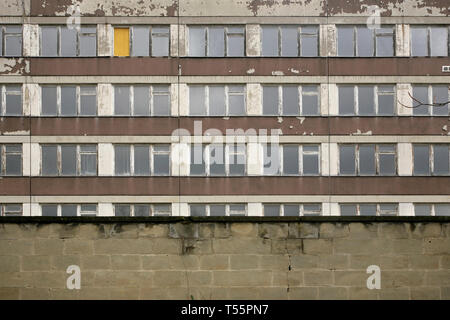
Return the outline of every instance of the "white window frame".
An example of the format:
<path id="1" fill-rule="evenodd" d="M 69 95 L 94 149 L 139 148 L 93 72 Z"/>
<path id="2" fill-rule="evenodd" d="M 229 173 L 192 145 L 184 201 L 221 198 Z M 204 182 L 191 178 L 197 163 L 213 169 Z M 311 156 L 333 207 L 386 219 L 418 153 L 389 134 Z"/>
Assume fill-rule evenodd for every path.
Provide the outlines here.
<path id="1" fill-rule="evenodd" d="M 128 28 L 129 32 L 129 49 L 130 57 L 141 57 L 133 55 L 133 48 L 134 28 L 136 27 L 141 28 L 146 27 L 149 35 L 149 42 L 148 44 L 149 54 L 144 57 L 166 57 L 170 56 L 170 26 L 166 25 L 117 25 L 112 28 L 117 28 L 121 29 Z M 152 55 L 153 43 L 153 35 L 156 37 L 167 37 L 168 41 L 168 46 L 167 50 L 168 54 L 169 55 L 161 56 Z M 153 32 L 153 28 L 168 28 L 167 33 L 163 32 Z"/>
<path id="2" fill-rule="evenodd" d="M 41 95 L 42 98 L 42 87 L 56 87 L 56 115 L 44 115 L 43 112 L 42 102 L 41 105 L 40 115 L 44 117 L 93 117 L 97 116 L 98 112 L 98 89 L 97 84 L 85 84 L 81 85 L 73 84 L 65 84 L 63 85 L 53 84 L 40 85 Z M 61 90 L 62 87 L 75 87 L 76 91 L 76 105 L 77 111 L 75 115 L 65 115 L 61 114 L 62 103 L 62 99 Z M 96 104 L 95 111 L 96 111 L 94 115 L 85 115 L 81 114 L 81 96 L 95 96 Z M 85 87 L 95 87 L 94 91 L 90 91 L 89 93 L 82 93 L 82 88 L 85 89 Z"/>
<path id="3" fill-rule="evenodd" d="M 23 27 L 24 26 L 15 24 L 11 25 L 7 25 L 3 24 L 5 25 L 0 25 L 1 33 L 0 42 L 1 40 L 1 46 L 0 57 L 19 57 L 23 55 L 24 46 L 23 35 Z M 6 50 L 6 39 L 8 36 L 17 37 L 19 36 L 21 41 L 21 45 L 20 54 L 18 55 L 7 55 L 5 54 Z M 10 32 L 6 33 L 6 28 L 8 27 L 20 27 L 21 29 L 20 33 L 14 33 Z"/>
<path id="4" fill-rule="evenodd" d="M 377 32 L 378 28 L 372 30 L 373 52 L 373 56 L 365 56 L 362 58 L 383 57 L 396 57 L 396 44 L 395 40 L 396 34 L 395 25 L 392 24 L 380 25 L 381 29 L 392 27 L 392 34 L 384 32 L 378 34 Z M 393 56 L 377 56 L 378 51 L 377 40 L 378 37 L 385 37 L 388 36 L 392 36 L 393 50 Z M 337 52 L 337 57 L 360 57 L 358 50 L 358 27 L 368 27 L 365 25 L 345 25 L 339 24 L 341 25 L 337 25 L 337 30 L 340 27 L 348 28 L 353 27 L 353 52 L 352 56 L 342 56 Z M 338 42 L 339 41 L 338 34 L 338 30 L 336 32 L 337 40 L 336 38 L 337 51 L 339 49 Z"/>
<path id="5" fill-rule="evenodd" d="M 412 96 L 417 99 L 414 95 L 413 93 L 415 87 L 427 87 L 427 101 L 420 101 L 423 103 L 428 104 L 432 104 L 434 103 L 433 98 L 433 91 L 435 87 L 440 86 L 445 86 L 449 87 L 447 101 L 450 101 L 450 85 L 442 84 L 413 84 L 412 86 L 412 90 L 413 92 L 411 92 Z M 448 114 L 446 115 L 436 115 L 433 113 L 434 109 L 434 107 L 430 105 L 425 107 L 429 108 L 427 114 L 414 114 L 414 110 L 412 113 L 412 116 L 417 117 L 427 117 L 431 116 L 436 117 L 448 117 L 450 114 L 450 103 L 448 103 L 447 106 Z M 413 106 L 415 102 L 413 100 Z"/>
<path id="6" fill-rule="evenodd" d="M 62 155 L 61 146 L 76 146 L 76 174 L 73 176 L 81 176 L 92 177 L 98 175 L 98 168 L 99 164 L 98 157 L 98 145 L 90 143 L 82 144 L 68 143 L 62 144 L 58 144 L 44 143 L 40 145 L 41 158 L 40 169 L 40 176 L 49 177 L 61 176 L 64 177 L 70 177 L 73 175 L 62 175 Z M 56 175 L 43 175 L 42 164 L 43 150 L 41 149 L 45 146 L 57 146 L 57 171 L 58 171 Z M 96 156 L 96 174 L 91 174 L 87 175 L 85 174 L 81 174 L 81 154 L 95 154 Z M 95 153 L 92 151 L 85 151 L 81 152 L 81 146 L 95 146 L 96 148 Z"/>
<path id="7" fill-rule="evenodd" d="M 450 53 L 450 26 L 438 24 L 439 25 L 420 25 L 416 24 L 410 26 L 409 40 L 411 44 L 410 49 L 410 56 L 413 57 L 448 57 Z M 447 55 L 445 56 L 432 56 L 431 53 L 431 29 L 434 27 L 443 27 L 443 28 L 447 27 Z M 424 56 L 414 56 L 412 50 L 413 50 L 412 41 L 413 40 L 412 33 L 412 29 L 417 29 L 422 28 L 426 28 L 426 38 L 427 54 Z"/>
<path id="8" fill-rule="evenodd" d="M 354 104 L 353 109 L 353 113 L 349 114 L 347 113 L 343 114 L 339 113 L 338 116 L 341 117 L 352 117 L 356 116 L 361 117 L 393 117 L 397 115 L 397 110 L 396 103 L 397 99 L 396 84 L 381 84 L 377 85 L 367 84 L 360 84 L 356 85 L 348 84 L 343 84 L 338 86 L 338 88 L 343 87 L 353 88 Z M 361 115 L 359 111 L 359 87 L 373 87 L 374 95 L 374 101 L 375 113 L 366 115 Z M 384 95 L 392 95 L 393 97 L 394 104 L 393 105 L 393 114 L 380 114 L 378 97 Z M 393 91 L 392 92 L 382 91 L 378 88 L 383 86 L 393 86 Z M 338 112 L 340 110 L 338 105 Z M 338 101 L 339 104 L 339 98 Z"/>
<path id="9" fill-rule="evenodd" d="M 189 39 L 190 38 L 188 33 L 188 46 L 189 57 L 217 57 L 215 56 L 209 56 L 210 51 L 209 46 L 209 32 L 210 28 L 224 28 L 224 55 L 219 57 L 235 57 L 228 54 L 229 40 L 230 37 L 238 37 L 242 36 L 244 44 L 243 53 L 242 57 L 246 57 L 246 38 L 245 25 L 238 24 L 240 25 L 187 25 L 189 34 L 191 28 L 203 28 L 204 37 L 203 42 L 204 40 L 205 50 L 204 55 L 198 56 L 191 55 L 190 45 L 191 46 Z M 242 28 L 242 33 L 234 32 L 227 30 L 230 28 Z"/>
<path id="10" fill-rule="evenodd" d="M 130 85 L 126 84 L 114 84 L 113 89 L 113 95 L 115 95 L 116 87 L 128 87 L 130 93 L 128 98 L 130 105 L 130 113 L 127 115 L 120 115 L 116 114 L 116 103 L 114 100 L 113 109 L 113 116 L 116 117 L 169 117 L 171 112 L 171 102 L 170 85 L 168 84 L 136 84 L 138 83 Z M 134 87 L 148 87 L 149 91 L 149 99 L 148 103 L 149 113 L 148 115 L 136 115 L 134 108 Z M 154 108 L 154 96 L 168 96 L 168 115 L 165 116 L 155 115 Z M 167 86 L 168 88 L 167 92 L 155 91 L 155 87 L 159 86 Z"/>
<path id="11" fill-rule="evenodd" d="M 170 176 L 172 171 L 172 165 L 171 156 L 172 148 L 170 144 L 128 144 L 118 143 L 114 145 L 114 153 L 116 146 L 130 146 L 130 174 L 116 174 L 114 169 L 114 176 L 133 176 L 137 177 L 141 176 L 145 177 L 146 176 Z M 149 167 L 150 171 L 149 175 L 139 175 L 135 174 L 134 162 L 135 154 L 135 146 L 149 147 Z M 166 175 L 155 175 L 154 170 L 154 156 L 159 154 L 164 155 L 169 155 L 169 173 Z M 163 146 L 168 147 L 168 151 L 155 151 L 155 147 L 161 147 Z"/>
<path id="12" fill-rule="evenodd" d="M 189 88 L 194 87 L 203 88 L 204 92 L 204 96 L 205 98 L 203 102 L 203 107 L 206 113 L 202 115 L 191 115 L 191 107 L 189 102 L 189 116 L 196 117 L 206 116 L 208 117 L 212 116 L 213 117 L 221 117 L 225 116 L 230 117 L 235 117 L 246 116 L 248 112 L 247 111 L 247 99 L 246 95 L 247 89 L 245 84 L 238 83 L 234 84 L 193 84 L 189 85 Z M 225 115 L 210 115 L 209 104 L 209 96 L 210 87 L 224 87 L 225 95 Z M 243 96 L 244 102 L 244 114 L 240 115 L 230 115 L 230 96 Z M 234 92 L 229 89 L 234 86 L 243 86 L 243 92 Z"/>
<path id="13" fill-rule="evenodd" d="M 49 205 L 56 205 L 57 207 L 57 216 L 62 216 L 62 206 L 66 205 L 70 205 L 77 206 L 77 215 L 75 216 L 93 215 L 97 216 L 98 214 L 98 203 L 39 203 L 40 210 L 41 212 L 41 217 L 43 213 L 42 208 L 42 206 Z M 95 205 L 96 207 L 96 211 L 84 211 L 80 208 L 84 205 Z"/>
<path id="14" fill-rule="evenodd" d="M 262 115 L 260 116 L 269 117 L 280 116 L 285 117 L 306 116 L 311 117 L 316 116 L 320 116 L 321 109 L 320 96 L 320 84 L 306 84 L 302 85 L 290 84 L 262 84 L 262 92 L 264 93 L 264 87 L 278 87 L 278 112 L 274 115 L 264 114 L 264 94 L 261 94 L 262 110 Z M 297 87 L 298 93 L 298 98 L 299 104 L 297 109 L 299 113 L 294 115 L 283 115 L 283 87 Z M 317 114 L 313 115 L 304 115 L 303 108 L 303 96 L 317 96 Z M 303 92 L 303 86 L 316 86 L 317 90 L 316 92 L 309 92 L 307 91 Z"/>
<path id="15" fill-rule="evenodd" d="M 210 213 L 210 206 L 225 206 L 225 216 L 247 216 L 248 214 L 248 204 L 246 203 L 189 203 L 189 216 L 191 216 L 191 206 L 194 205 L 205 206 L 205 211 L 206 215 L 204 216 L 211 216 Z M 244 211 L 239 211 L 243 213 L 244 214 L 231 214 L 232 211 L 230 207 L 234 205 L 239 205 L 244 206 Z"/>
<path id="16" fill-rule="evenodd" d="M 340 176 L 370 176 L 368 177 L 378 176 L 391 177 L 398 176 L 398 147 L 396 143 L 360 143 L 362 144 L 354 143 L 340 143 L 338 146 L 338 150 L 339 154 L 337 158 L 339 173 Z M 360 146 L 369 146 L 367 145 L 375 146 L 375 174 L 360 174 Z M 355 153 L 355 164 L 356 174 L 347 174 L 341 173 L 340 168 L 341 168 L 340 163 L 340 146 L 353 146 Z M 391 155 L 394 154 L 394 166 L 396 171 L 394 175 L 380 175 L 380 155 L 387 154 Z M 394 146 L 394 152 L 380 151 L 380 146 Z"/>
<path id="17" fill-rule="evenodd" d="M 310 216 L 317 215 L 321 216 L 323 213 L 323 207 L 322 203 L 271 203 L 267 202 L 269 203 L 263 203 L 263 214 L 261 215 L 265 216 L 264 214 L 265 206 L 268 205 L 272 205 L 279 206 L 279 215 L 277 216 L 285 216 L 284 213 L 284 206 L 299 206 L 299 216 Z M 320 210 L 315 212 L 314 214 L 309 213 L 305 215 L 306 211 L 304 207 L 306 205 L 318 205 L 320 206 Z"/>
<path id="18" fill-rule="evenodd" d="M 0 155 L 1 167 L 0 176 L 2 177 L 15 176 L 13 177 L 23 176 L 23 145 L 19 143 L 10 143 L 8 144 L 0 144 L 0 150 L 1 154 Z M 6 172 L 7 167 L 6 164 L 6 158 L 7 154 L 18 155 L 20 155 L 20 161 L 21 173 L 18 175 L 7 175 Z M 20 146 L 21 150 L 20 152 L 6 152 L 6 147 L 8 146 Z"/>
<path id="19" fill-rule="evenodd" d="M 129 206 L 130 208 L 130 217 L 135 217 L 135 206 L 149 206 L 149 216 L 171 216 L 172 214 L 172 204 L 170 203 L 113 203 L 113 216 L 116 216 L 115 212 L 116 210 L 116 206 Z M 169 207 L 168 211 L 160 211 L 163 212 L 168 212 L 168 214 L 159 214 L 155 215 L 156 209 L 155 211 L 155 207 L 160 206 L 164 206 L 162 205 L 166 206 L 170 206 Z"/>
<path id="20" fill-rule="evenodd" d="M 396 207 L 396 216 L 400 215 L 399 214 L 399 203 L 339 203 L 339 215 L 342 216 L 341 213 L 341 206 L 344 205 L 356 205 L 356 216 L 361 216 L 360 211 L 360 206 L 363 205 L 376 205 L 376 215 L 374 216 L 384 216 L 386 215 L 382 214 L 381 206 L 384 205 L 395 205 Z M 391 216 L 391 214 L 387 215 L 385 216 Z"/>
<path id="21" fill-rule="evenodd" d="M 208 144 L 203 144 L 201 145 L 204 151 L 203 158 L 205 165 L 205 173 L 200 175 L 195 174 L 191 176 L 210 176 L 214 177 L 227 176 L 238 177 L 247 176 L 247 161 L 248 157 L 247 152 L 247 148 L 245 143 L 212 143 Z M 224 147 L 225 169 L 225 175 L 211 175 L 210 164 L 211 166 L 211 146 L 215 147 L 220 146 Z M 230 175 L 230 155 L 243 155 L 245 159 L 244 168 L 245 170 L 243 175 Z M 238 152 L 233 152 L 232 150 L 235 146 L 244 148 L 242 153 Z M 198 145 L 192 144 L 190 146 L 190 152 L 192 152 L 192 147 L 197 146 Z"/>
<path id="22" fill-rule="evenodd" d="M 435 207 L 435 205 L 450 205 L 450 203 L 414 203 L 414 216 L 418 216 L 416 214 L 416 205 L 427 205 L 431 207 L 430 210 L 430 216 L 436 216 Z"/>
<path id="23" fill-rule="evenodd" d="M 0 112 L 1 112 L 0 116 L 5 117 L 14 117 L 23 116 L 23 101 L 22 88 L 22 84 L 16 83 L 18 84 L 0 84 L 0 90 L 1 108 Z M 20 96 L 21 104 L 21 113 L 17 115 L 10 115 L 6 114 L 6 108 L 7 110 L 6 102 L 7 98 L 6 100 L 7 95 L 15 95 Z M 19 90 L 9 91 L 5 90 L 9 87 L 17 87 L 15 86 L 19 87 Z"/>
<path id="24" fill-rule="evenodd" d="M 438 145 L 442 146 L 446 146 L 449 150 L 449 162 L 450 160 L 450 144 L 440 143 L 427 144 L 425 143 L 413 143 L 412 150 L 412 161 L 413 171 L 412 169 L 413 176 L 442 176 L 444 177 L 449 175 L 450 173 L 446 175 L 439 174 L 435 174 L 434 171 L 434 146 Z M 430 173 L 429 175 L 419 174 L 414 173 L 414 156 L 415 158 L 414 151 L 414 147 L 417 146 L 424 146 L 428 147 L 429 153 L 429 159 L 428 157 L 429 163 Z M 450 162 L 449 165 L 450 167 Z"/>
<path id="25" fill-rule="evenodd" d="M 70 57 L 94 57 L 98 56 L 97 33 L 97 25 L 93 24 L 89 24 L 85 25 L 81 25 L 79 29 L 76 29 L 76 42 L 77 40 L 76 47 L 76 55 Z M 61 50 L 61 28 L 65 28 L 67 25 L 55 25 L 43 24 L 39 26 L 39 42 L 40 48 L 39 57 L 49 57 L 42 54 L 43 43 L 42 42 L 43 37 L 42 36 L 42 27 L 52 27 L 57 29 L 57 37 L 56 41 L 57 51 L 57 55 L 51 57 L 67 57 L 62 55 Z M 95 44 L 96 46 L 94 55 L 84 56 L 80 55 L 80 42 L 81 44 L 80 38 L 84 36 L 89 37 L 95 36 Z M 95 32 L 86 32 L 82 31 L 82 27 L 88 27 L 95 28 Z"/>
<path id="26" fill-rule="evenodd" d="M 301 25 L 297 24 L 291 25 L 286 24 L 280 25 L 266 24 L 268 25 L 261 25 L 261 29 L 265 28 L 263 27 L 270 27 L 277 28 L 278 52 L 277 56 L 265 56 L 268 57 L 290 57 L 288 56 L 282 56 L 282 27 L 297 27 L 297 55 L 291 57 L 302 57 L 301 51 L 302 45 L 302 37 L 313 38 L 317 38 L 317 58 L 319 55 L 320 31 L 319 25 L 314 24 L 310 25 Z M 303 27 L 316 27 L 317 32 L 313 34 L 314 33 L 303 32 Z M 261 54 L 263 57 L 262 53 L 263 41 L 262 36 L 260 42 L 261 50 Z M 261 34 L 263 31 L 261 30 Z"/>
<path id="27" fill-rule="evenodd" d="M 304 144 L 286 143 L 278 144 L 278 156 L 280 161 L 279 166 L 279 174 L 269 174 L 265 172 L 263 166 L 263 175 L 266 176 L 321 176 L 321 144 Z M 299 170 L 299 174 L 288 174 L 284 173 L 284 145 L 289 146 L 294 146 L 298 147 L 298 154 L 299 164 L 298 162 Z M 318 155 L 318 174 L 305 174 L 303 164 L 303 154 Z M 303 146 L 312 147 L 318 147 L 318 152 L 312 151 L 303 151 Z M 263 145 L 264 147 L 269 148 L 272 146 L 268 143 Z"/>
<path id="28" fill-rule="evenodd" d="M 21 203 L 2 203 L 4 204 L 0 204 L 0 216 L 22 216 L 23 214 L 23 204 Z M 8 209 L 8 214 L 6 208 L 9 206 L 20 206 L 20 211 L 9 211 Z"/>

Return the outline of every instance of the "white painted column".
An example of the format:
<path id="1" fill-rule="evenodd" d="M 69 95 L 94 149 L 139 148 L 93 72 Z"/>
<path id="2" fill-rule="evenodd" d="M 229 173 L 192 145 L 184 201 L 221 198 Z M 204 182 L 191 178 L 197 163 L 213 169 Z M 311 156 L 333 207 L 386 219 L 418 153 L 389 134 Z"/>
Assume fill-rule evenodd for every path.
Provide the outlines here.
<path id="1" fill-rule="evenodd" d="M 32 204 L 27 203 L 27 210 L 29 210 L 29 215 L 32 216 L 42 216 L 42 214 L 41 207 L 39 203 L 30 203 Z"/>
<path id="2" fill-rule="evenodd" d="M 331 210 L 331 203 L 327 202 L 323 202 L 322 205 L 322 215 L 325 216 L 330 216 Z"/>
<path id="3" fill-rule="evenodd" d="M 256 137 L 250 137 L 248 138 L 250 139 L 247 145 L 247 174 L 250 176 L 259 176 L 263 174 L 263 154 L 262 145 L 256 141 Z M 252 141 L 254 138 L 255 141 Z"/>
<path id="4" fill-rule="evenodd" d="M 261 30 L 260 25 L 256 24 L 247 24 L 245 29 L 246 37 L 246 56 L 253 57 L 261 56 Z"/>
<path id="5" fill-rule="evenodd" d="M 329 56 L 337 56 L 337 32 L 336 25 L 332 24 L 324 24 L 320 25 L 319 32 L 319 52 L 320 56 L 324 57 Z"/>
<path id="6" fill-rule="evenodd" d="M 31 156 L 31 143 L 23 143 L 22 146 L 22 175 L 25 176 L 30 176 L 31 170 L 31 160 L 30 162 Z"/>
<path id="7" fill-rule="evenodd" d="M 340 208 L 339 203 L 330 203 L 329 206 L 329 215 L 332 216 L 340 216 Z"/>
<path id="8" fill-rule="evenodd" d="M 398 83 L 396 86 L 397 92 L 397 114 L 400 116 L 411 116 L 413 113 L 413 109 L 411 108 L 413 105 L 413 101 L 411 97 L 413 95 L 412 88 L 411 84 L 402 83 Z"/>
<path id="9" fill-rule="evenodd" d="M 329 110 L 329 87 L 327 83 L 325 83 L 320 85 L 320 100 L 319 111 L 320 115 L 324 116 L 328 116 Z"/>
<path id="10" fill-rule="evenodd" d="M 188 216 L 189 214 L 189 207 L 188 203 L 172 203 L 172 216 Z"/>
<path id="11" fill-rule="evenodd" d="M 29 175 L 34 176 L 39 176 L 41 171 L 40 169 L 41 165 L 41 149 L 39 143 L 31 143 L 30 148 L 29 146 L 30 153 L 31 163 Z"/>
<path id="12" fill-rule="evenodd" d="M 263 216 L 263 207 L 262 203 L 248 203 L 247 206 L 247 215 L 250 216 Z"/>
<path id="13" fill-rule="evenodd" d="M 398 171 L 398 175 L 401 176 L 411 176 L 413 172 L 413 165 L 412 144 L 410 143 L 398 143 L 397 147 Z"/>
<path id="14" fill-rule="evenodd" d="M 338 144 L 336 143 L 330 143 L 329 146 L 329 160 L 330 158 L 329 167 L 329 174 L 332 176 L 337 176 L 339 173 L 339 155 Z"/>
<path id="15" fill-rule="evenodd" d="M 99 83 L 97 89 L 98 112 L 99 117 L 100 116 L 110 116 L 114 115 L 114 88 L 112 84 L 106 83 Z"/>
<path id="16" fill-rule="evenodd" d="M 322 176 L 328 176 L 330 173 L 330 166 L 329 159 L 330 161 L 330 156 L 329 152 L 330 152 L 328 143 L 321 143 L 321 148 L 320 146 L 321 154 L 320 152 L 321 167 L 320 171 Z"/>
<path id="17" fill-rule="evenodd" d="M 172 143 L 171 163 L 172 169 L 172 176 L 188 176 L 190 167 L 190 145 L 186 143 Z"/>
<path id="18" fill-rule="evenodd" d="M 189 114 L 189 88 L 187 84 L 185 83 L 181 83 L 177 86 L 179 86 L 179 91 L 178 98 L 179 108 L 177 105 L 178 113 L 179 111 L 179 116 L 188 116 Z M 173 104 L 172 108 L 174 108 Z M 172 110 L 173 113 L 173 109 Z"/>
<path id="19" fill-rule="evenodd" d="M 25 116 L 31 115 L 32 116 L 40 116 L 41 104 L 42 99 L 41 98 L 41 88 L 39 84 L 31 83 L 24 83 L 22 87 L 23 99 L 22 98 L 23 104 L 23 112 Z"/>
<path id="20" fill-rule="evenodd" d="M 414 207 L 413 203 L 399 203 L 399 216 L 414 216 Z"/>
<path id="21" fill-rule="evenodd" d="M 170 85 L 170 92 L 171 110 L 171 116 L 177 117 L 178 115 L 178 91 L 179 87 L 178 84 L 175 83 Z"/>
<path id="22" fill-rule="evenodd" d="M 98 203 L 98 211 L 97 216 L 114 216 L 114 207 L 112 203 Z"/>
<path id="23" fill-rule="evenodd" d="M 98 146 L 98 175 L 101 176 L 113 176 L 114 174 L 114 167 L 115 163 L 114 158 L 114 148 L 113 144 L 109 143 L 99 143 Z"/>
<path id="24" fill-rule="evenodd" d="M 23 24 L 23 42 L 22 40 L 23 46 L 23 53 L 25 57 L 34 57 L 39 56 L 40 49 L 39 32 L 39 25 L 35 24 Z"/>
<path id="25" fill-rule="evenodd" d="M 248 83 L 246 87 L 247 115 L 252 116 L 262 115 L 262 88 L 260 84 L 258 83 Z"/>
<path id="26" fill-rule="evenodd" d="M 97 24 L 97 44 L 98 56 L 113 56 L 114 31 L 114 30 L 111 24 Z"/>
<path id="27" fill-rule="evenodd" d="M 337 116 L 339 113 L 339 96 L 338 87 L 336 83 L 330 83 L 328 88 L 329 92 L 327 99 L 328 99 L 328 111 L 330 116 Z M 324 115 L 324 116 L 329 114 L 321 114 Z"/>
<path id="28" fill-rule="evenodd" d="M 410 56 L 410 25 L 408 24 L 397 24 L 396 27 L 395 35 L 396 49 L 396 56 L 403 57 Z"/>

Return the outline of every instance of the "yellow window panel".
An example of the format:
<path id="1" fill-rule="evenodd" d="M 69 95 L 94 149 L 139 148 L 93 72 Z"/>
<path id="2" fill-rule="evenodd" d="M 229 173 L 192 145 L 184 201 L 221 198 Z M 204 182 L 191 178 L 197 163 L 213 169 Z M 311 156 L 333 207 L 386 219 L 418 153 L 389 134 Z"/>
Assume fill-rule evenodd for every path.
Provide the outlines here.
<path id="1" fill-rule="evenodd" d="M 129 28 L 114 28 L 114 56 L 129 56 L 130 54 L 129 47 L 130 49 L 129 40 Z"/>

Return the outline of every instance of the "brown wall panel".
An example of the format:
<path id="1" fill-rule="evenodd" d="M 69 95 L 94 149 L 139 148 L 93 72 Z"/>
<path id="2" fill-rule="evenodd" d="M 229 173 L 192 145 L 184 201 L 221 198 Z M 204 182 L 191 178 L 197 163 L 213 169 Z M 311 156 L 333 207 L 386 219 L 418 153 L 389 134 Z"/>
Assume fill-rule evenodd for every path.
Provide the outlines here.
<path id="1" fill-rule="evenodd" d="M 0 120 L 0 135 L 6 135 L 10 134 L 21 135 L 29 135 L 30 133 L 30 119 L 26 117 L 1 117 Z"/>
<path id="2" fill-rule="evenodd" d="M 0 177 L 0 196 L 22 196 L 30 194 L 30 179 L 27 177 Z"/>
<path id="3" fill-rule="evenodd" d="M 55 178 L 49 177 L 37 177 L 31 179 L 31 189 L 33 195 L 166 195 L 326 195 L 330 194 L 337 195 L 444 195 L 450 194 L 450 177 L 445 177 L 234 177 L 230 178 L 222 177 L 117 177 L 84 177 L 80 178 L 62 177 Z M 8 189 L 8 193 L 20 195 L 23 191 L 16 188 L 12 191 Z"/>
<path id="4" fill-rule="evenodd" d="M 190 76 L 269 76 L 273 75 L 296 76 L 324 76 L 328 75 L 345 76 L 363 75 L 368 76 L 413 76 L 417 75 L 450 76 L 441 72 L 442 65 L 449 65 L 449 58 L 424 57 L 412 58 L 405 57 L 379 58 L 250 58 L 182 58 L 171 58 L 107 57 L 96 57 L 94 58 L 30 58 L 30 75 L 40 76 L 51 75 L 121 75 L 174 76 L 178 75 L 178 61 L 181 67 L 181 75 Z"/>
<path id="5" fill-rule="evenodd" d="M 444 126 L 449 124 L 448 117 L 314 117 L 255 117 L 209 117 L 199 118 L 189 117 L 127 118 L 104 117 L 106 118 L 31 118 L 31 135 L 66 135 L 70 136 L 83 135 L 163 135 L 170 136 L 178 128 L 186 129 L 193 135 L 203 134 L 210 129 L 218 129 L 223 135 L 227 135 L 227 129 L 235 131 L 241 129 L 245 132 L 250 129 L 255 129 L 258 135 L 264 133 L 259 131 L 265 129 L 270 136 L 270 129 L 281 129 L 283 135 L 329 135 L 347 135 L 354 134 L 358 132 L 375 135 L 447 135 Z M 28 130 L 28 118 L 5 118 L 0 123 L 1 132 L 17 130 Z M 210 130 L 208 135 L 217 135 L 215 131 Z"/>

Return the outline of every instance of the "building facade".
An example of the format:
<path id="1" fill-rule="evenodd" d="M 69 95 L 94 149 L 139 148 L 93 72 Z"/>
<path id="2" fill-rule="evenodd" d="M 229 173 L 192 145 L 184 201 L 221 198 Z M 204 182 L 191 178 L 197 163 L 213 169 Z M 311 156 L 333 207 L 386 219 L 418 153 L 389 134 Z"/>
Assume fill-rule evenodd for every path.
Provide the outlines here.
<path id="1" fill-rule="evenodd" d="M 287 216 L 330 215 L 393 216 L 450 215 L 450 96 L 450 23 L 448 1 L 366 1 L 350 4 L 343 1 L 229 1 L 211 2 L 202 0 L 114 1 L 84 1 L 6 0 L 1 4 L 0 25 L 0 121 L 1 168 L 0 191 L 1 216 Z"/>

